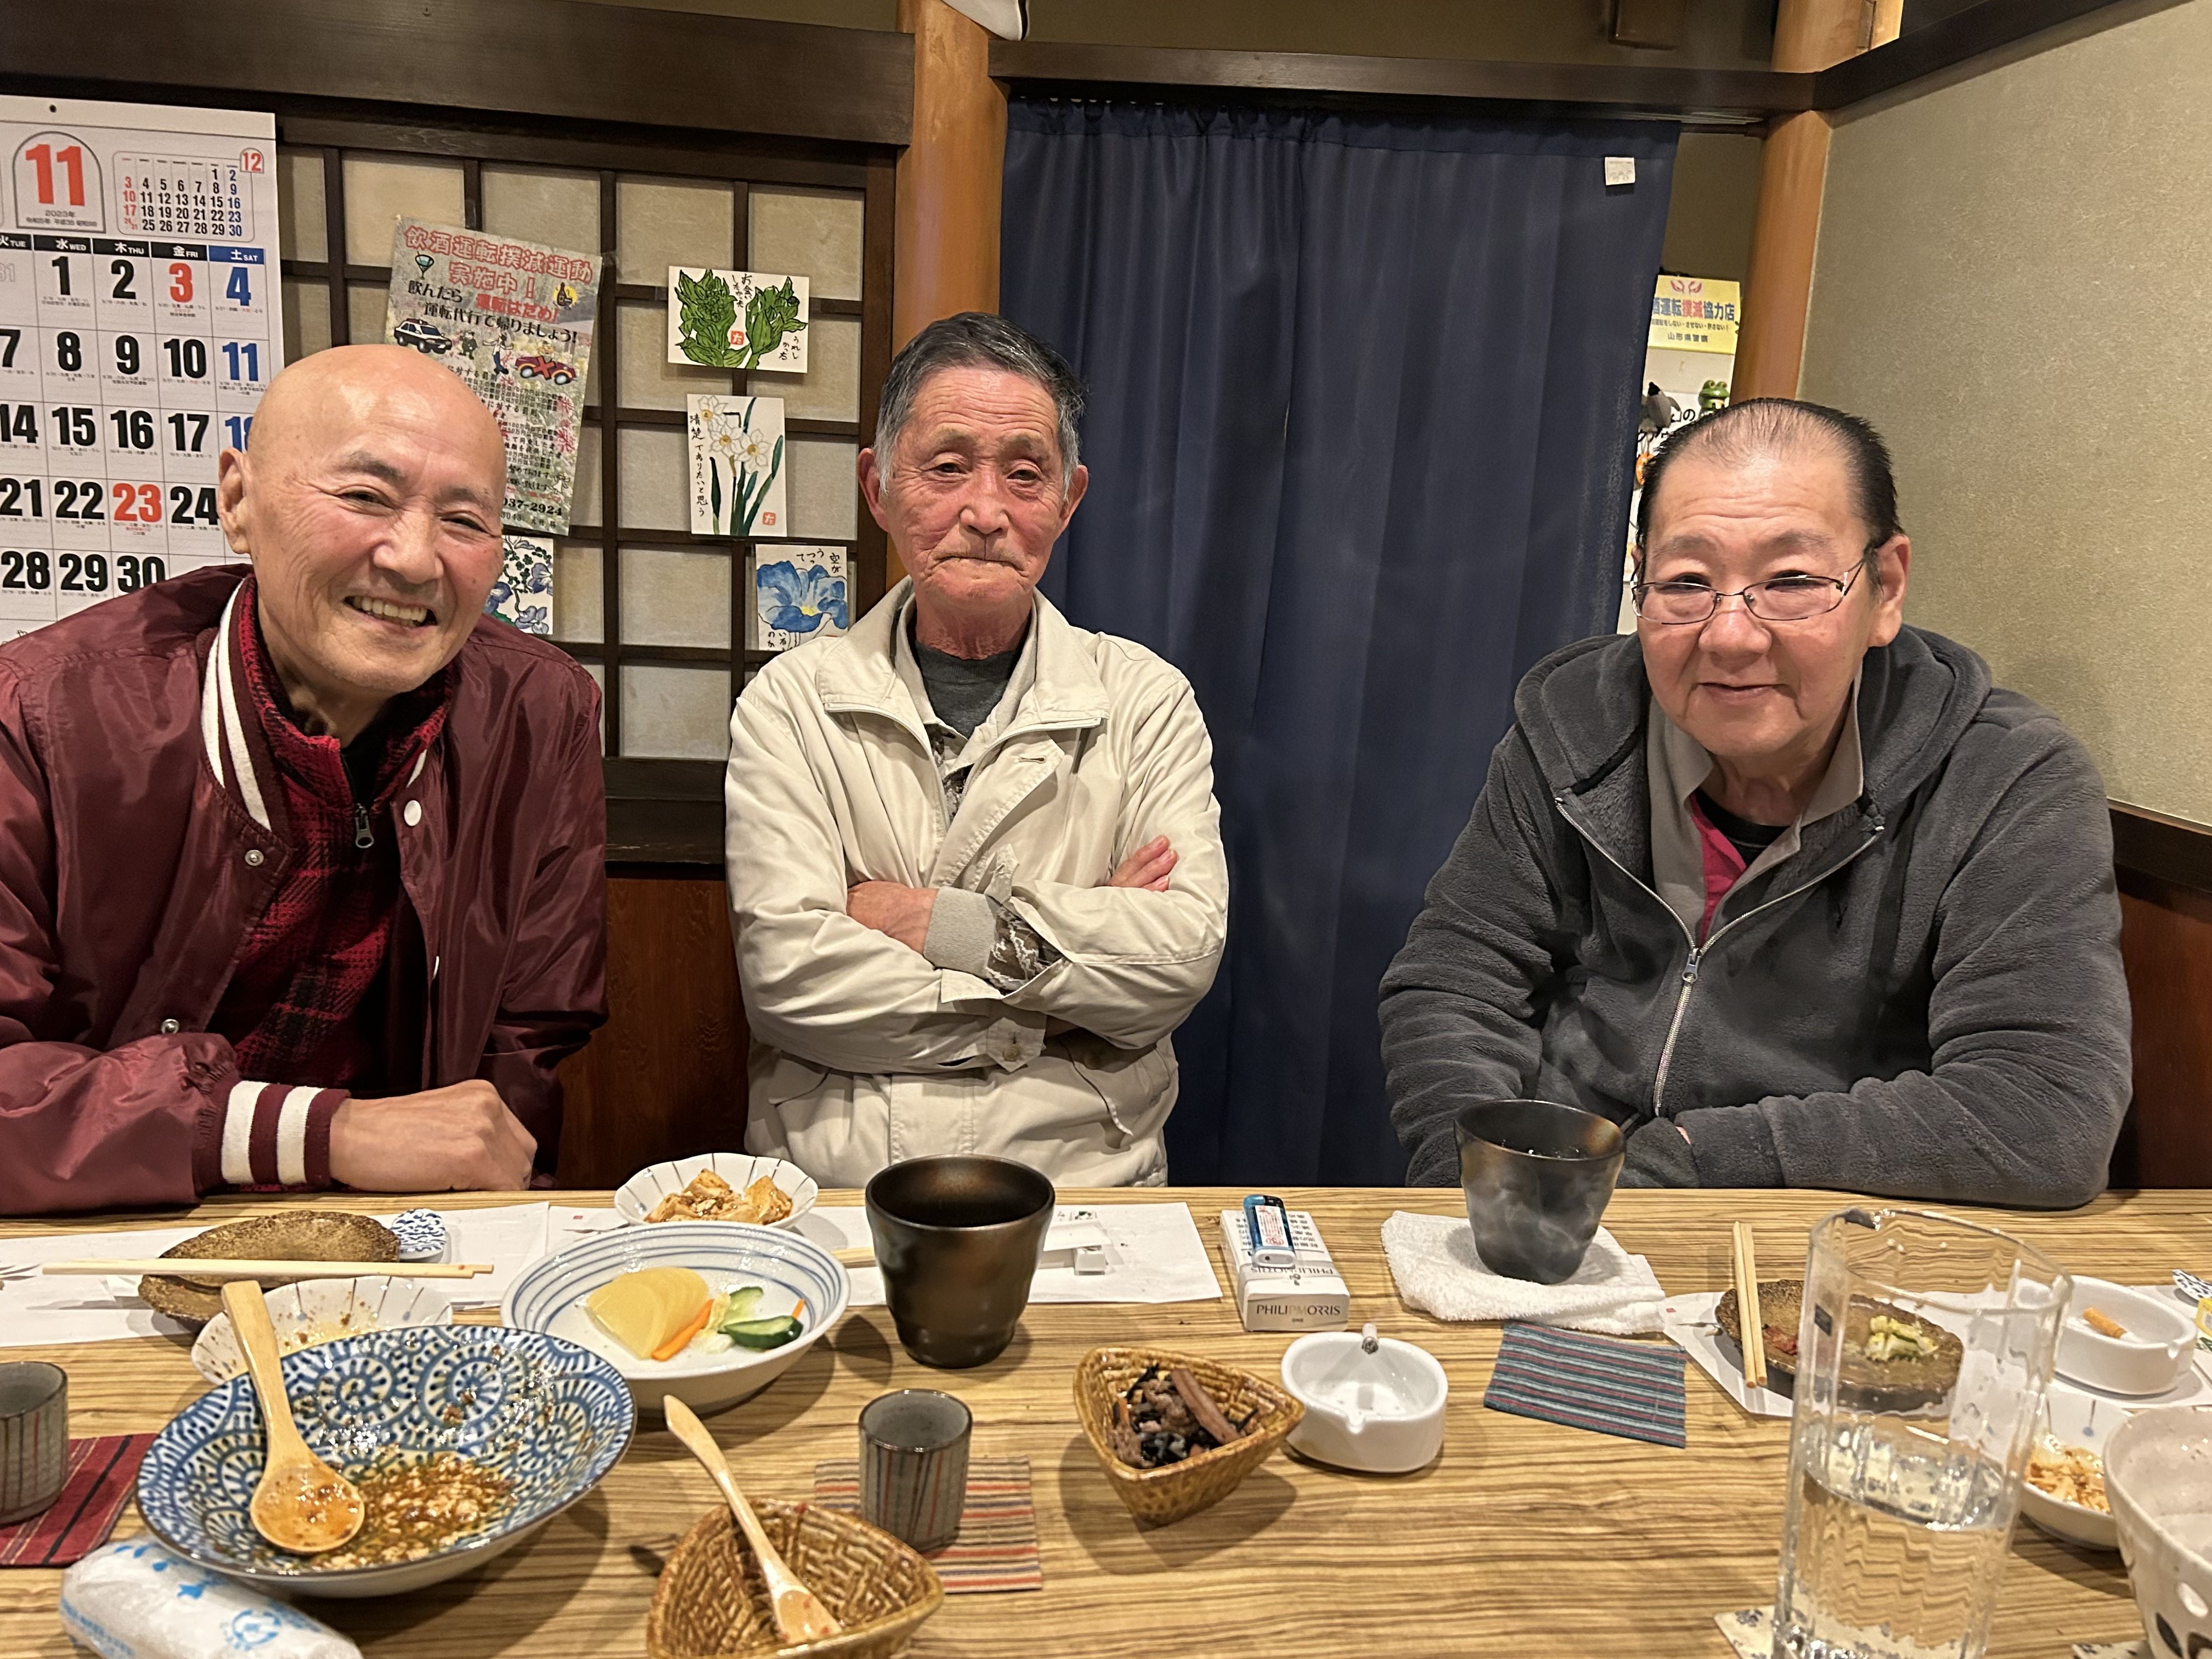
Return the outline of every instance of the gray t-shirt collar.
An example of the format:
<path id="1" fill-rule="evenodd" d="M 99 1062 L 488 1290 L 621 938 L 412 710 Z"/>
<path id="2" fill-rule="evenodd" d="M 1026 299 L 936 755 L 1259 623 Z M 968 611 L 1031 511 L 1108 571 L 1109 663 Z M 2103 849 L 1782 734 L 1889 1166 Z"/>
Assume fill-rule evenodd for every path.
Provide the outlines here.
<path id="1" fill-rule="evenodd" d="M 1652 864 L 1655 890 L 1694 936 L 1705 914 L 1703 848 L 1688 803 L 1715 770 L 1711 755 L 1668 718 L 1654 698 L 1649 703 L 1646 753 L 1650 801 Z M 1840 732 L 1826 772 L 1802 813 L 1748 865 L 1738 884 L 1778 866 L 1800 850 L 1804 829 L 1857 802 L 1864 789 L 1863 760 L 1857 712 L 1860 675 L 1855 674 Z"/>

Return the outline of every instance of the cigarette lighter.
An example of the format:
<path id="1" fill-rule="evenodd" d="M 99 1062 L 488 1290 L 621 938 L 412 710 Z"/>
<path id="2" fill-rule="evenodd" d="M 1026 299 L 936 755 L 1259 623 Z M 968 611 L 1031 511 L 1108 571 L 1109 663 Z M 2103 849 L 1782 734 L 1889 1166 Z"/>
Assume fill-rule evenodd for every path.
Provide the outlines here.
<path id="1" fill-rule="evenodd" d="M 1286 1209 L 1279 1199 L 1261 1194 L 1250 1194 L 1243 1201 L 1254 1266 L 1267 1267 L 1295 1267 L 1297 1259 L 1291 1233 Z"/>

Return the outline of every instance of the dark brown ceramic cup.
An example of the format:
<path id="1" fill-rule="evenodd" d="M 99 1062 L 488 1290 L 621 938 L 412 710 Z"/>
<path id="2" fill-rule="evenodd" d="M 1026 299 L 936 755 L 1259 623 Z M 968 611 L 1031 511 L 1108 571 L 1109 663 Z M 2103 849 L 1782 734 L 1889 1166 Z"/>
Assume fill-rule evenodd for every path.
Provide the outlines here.
<path id="1" fill-rule="evenodd" d="M 1497 1273 L 1547 1285 L 1565 1281 L 1579 1268 L 1617 1182 L 1625 1154 L 1625 1138 L 1618 1126 L 1601 1115 L 1572 1106 L 1534 1100 L 1503 1100 L 1469 1105 L 1455 1115 L 1462 1188 L 1477 1254 Z"/>
<path id="2" fill-rule="evenodd" d="M 919 1362 L 939 1368 L 967 1368 L 988 1363 L 1007 1347 L 1024 1310 L 1054 1207 L 1055 1190 L 1044 1175 L 1013 1160 L 979 1156 L 948 1156 L 912 1159 L 892 1164 L 871 1179 L 863 1195 L 877 1261 L 882 1270 L 887 1301 L 901 1344 Z"/>

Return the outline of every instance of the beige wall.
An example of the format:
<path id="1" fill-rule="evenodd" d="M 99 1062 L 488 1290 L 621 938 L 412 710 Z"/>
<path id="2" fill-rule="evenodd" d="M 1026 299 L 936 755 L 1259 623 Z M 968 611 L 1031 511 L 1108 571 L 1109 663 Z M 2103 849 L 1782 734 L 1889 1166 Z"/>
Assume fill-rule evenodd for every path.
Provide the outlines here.
<path id="1" fill-rule="evenodd" d="M 2089 746 L 2113 799 L 2212 824 L 2212 0 L 2190 0 L 1841 123 L 1834 132 L 1802 385 L 1802 394 L 1869 416 L 1897 452 L 1904 517 L 1916 549 L 1907 618 L 1968 643 L 1989 659 L 1998 680 L 2051 707 Z"/>

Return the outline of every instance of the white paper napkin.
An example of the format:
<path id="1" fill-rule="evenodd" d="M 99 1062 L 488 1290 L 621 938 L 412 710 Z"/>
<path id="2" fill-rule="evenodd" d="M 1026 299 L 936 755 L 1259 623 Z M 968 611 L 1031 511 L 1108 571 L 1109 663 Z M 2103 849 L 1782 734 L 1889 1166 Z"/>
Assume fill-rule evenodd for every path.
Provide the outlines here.
<path id="1" fill-rule="evenodd" d="M 1187 1205 L 1176 1203 L 1060 1206 L 1048 1246 L 1064 1234 L 1071 1243 L 1093 1237 L 1092 1227 L 1103 1230 L 1108 1271 L 1080 1273 L 1072 1266 L 1040 1267 L 1035 1273 L 1029 1300 L 1035 1304 L 1161 1304 L 1221 1298 L 1222 1288 Z M 863 1207 L 817 1207 L 798 1219 L 794 1229 L 829 1249 L 865 1246 L 872 1242 Z M 884 1301 L 880 1269 L 872 1267 L 849 1267 L 854 1306 L 880 1306 Z"/>
<path id="2" fill-rule="evenodd" d="M 137 1279 L 117 1281 L 96 1277 L 33 1275 L 0 1279 L 0 1348 L 73 1344 L 155 1335 L 190 1335 L 193 1328 L 155 1312 L 136 1296 Z M 16 1265 L 81 1259 L 153 1257 L 204 1229 L 191 1226 L 128 1231 L 76 1231 L 0 1241 L 0 1263 Z M 128 1297 L 118 1298 L 111 1287 L 118 1282 L 128 1290 Z"/>
<path id="3" fill-rule="evenodd" d="M 1659 1331 L 1663 1291 L 1647 1259 L 1627 1253 L 1607 1230 L 1600 1228 L 1578 1272 L 1563 1284 L 1543 1285 L 1494 1273 L 1480 1261 L 1465 1218 L 1400 1212 L 1389 1216 L 1381 1230 L 1383 1246 L 1401 1296 L 1408 1305 L 1449 1322 L 1525 1321 L 1607 1334 L 1640 1334 Z"/>
<path id="4" fill-rule="evenodd" d="M 446 1261 L 455 1263 L 489 1263 L 495 1271 L 473 1279 L 440 1283 L 457 1308 L 499 1307 L 520 1272 L 548 1252 L 550 1205 L 541 1202 L 481 1208 L 438 1211 L 447 1229 L 449 1242 Z"/>

